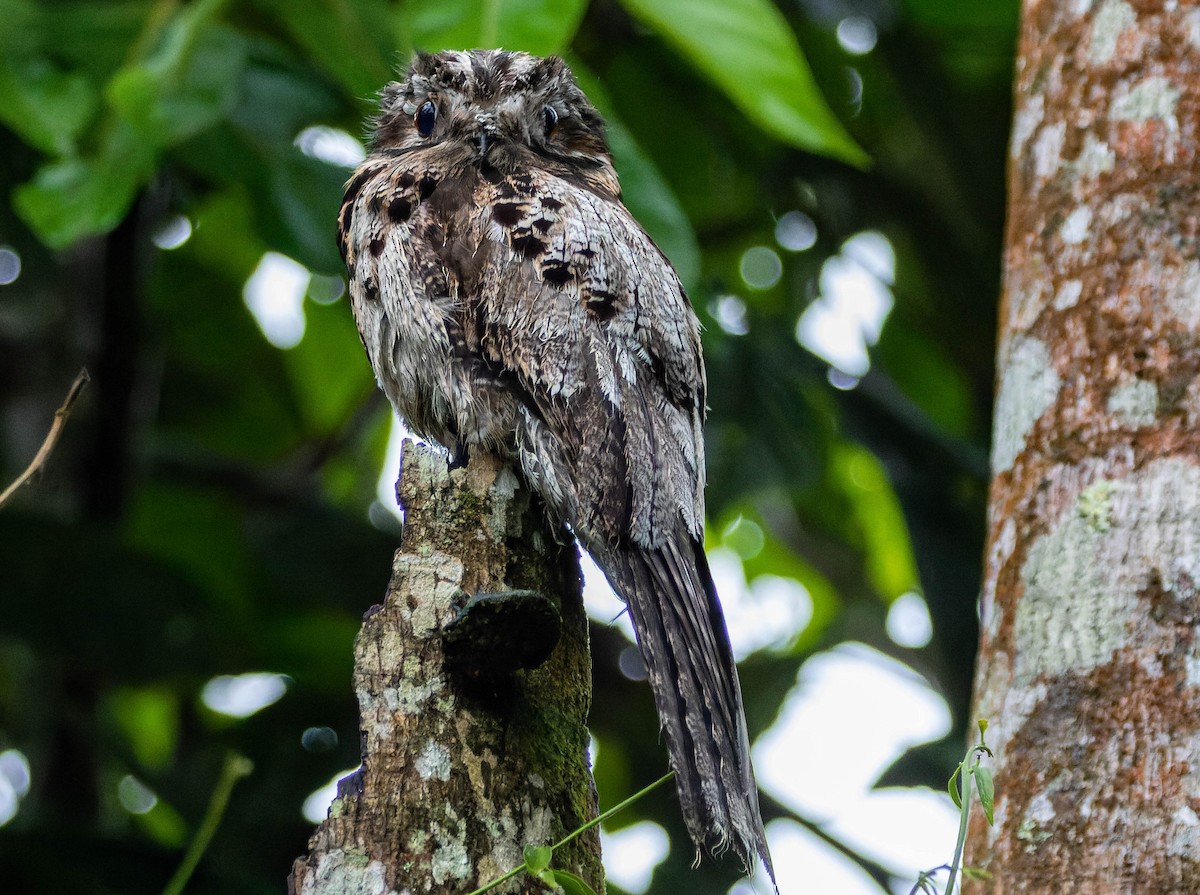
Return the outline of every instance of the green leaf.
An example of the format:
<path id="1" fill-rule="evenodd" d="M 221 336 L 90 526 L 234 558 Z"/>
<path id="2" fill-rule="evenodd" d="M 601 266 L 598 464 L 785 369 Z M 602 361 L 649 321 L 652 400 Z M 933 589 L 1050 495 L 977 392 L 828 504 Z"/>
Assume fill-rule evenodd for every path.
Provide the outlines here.
<path id="1" fill-rule="evenodd" d="M 554 850 L 548 845 L 527 845 L 524 849 L 523 857 L 529 871 L 536 875 L 547 869 Z"/>
<path id="2" fill-rule="evenodd" d="M 219 121 L 234 106 L 239 78 L 247 60 L 247 45 L 242 37 L 230 29 L 211 25 L 195 16 L 181 16 L 168 32 L 161 50 L 146 62 L 126 68 L 114 75 L 106 88 L 106 97 L 118 114 L 135 126 L 147 140 L 157 146 L 168 146 L 204 130 Z"/>
<path id="3" fill-rule="evenodd" d="M 341 428 L 349 416 L 373 393 L 374 383 L 369 364 L 363 356 L 361 344 L 355 323 L 345 301 L 327 304 L 305 301 L 306 328 L 304 338 L 294 347 L 284 353 L 283 360 L 291 379 L 298 403 L 311 430 L 318 433 L 332 433 Z M 339 371 L 338 375 L 329 375 L 332 370 Z"/>
<path id="4" fill-rule="evenodd" d="M 46 29 L 42 12 L 33 0 L 0 0 L 0 22 L 4 23 L 0 30 L 0 56 L 5 57 L 16 54 L 26 55 L 44 49 L 47 40 Z"/>
<path id="5" fill-rule="evenodd" d="M 607 137 L 621 181 L 623 202 L 672 263 L 687 291 L 694 291 L 698 284 L 701 270 L 700 252 L 695 232 L 687 215 L 661 173 L 627 128 L 614 113 L 612 104 L 599 79 L 576 60 L 571 60 L 571 67 L 581 87 L 606 120 Z"/>
<path id="6" fill-rule="evenodd" d="M 227 116 L 227 120 L 240 136 L 257 147 L 274 149 L 291 146 L 300 132 L 308 126 L 336 121 L 346 113 L 345 104 L 334 83 L 299 60 L 287 56 L 278 48 L 256 39 L 250 43 L 250 58 L 238 84 L 236 103 Z M 375 87 L 362 93 L 363 98 L 379 88 L 380 80 Z"/>
<path id="7" fill-rule="evenodd" d="M 924 26 L 958 33 L 988 29 L 999 29 L 1015 30 L 1018 23 L 1020 4 L 1011 0 L 957 0 L 953 3 L 947 3 L 942 0 L 905 0 L 904 6 L 909 15 L 917 22 Z"/>
<path id="8" fill-rule="evenodd" d="M 686 289 L 694 292 L 700 279 L 701 265 L 699 246 L 691 222 L 665 180 L 648 156 L 635 141 L 632 135 L 617 119 L 609 117 L 607 135 L 621 180 L 623 200 L 631 213 L 654 239 L 675 268 Z"/>
<path id="9" fill-rule="evenodd" d="M 767 132 L 792 145 L 864 168 L 870 159 L 843 127 L 822 97 L 798 43 L 782 13 L 767 0 L 621 0 L 629 12 L 673 44 L 753 121 Z"/>
<path id="10" fill-rule="evenodd" d="M 249 583 L 252 569 L 237 507 L 228 497 L 195 488 L 152 481 L 141 485 L 128 513 L 127 526 L 129 544 L 184 573 L 215 600 L 232 606 L 248 599 L 252 591 Z M 144 765 L 157 767 L 147 759 L 142 758 Z"/>
<path id="11" fill-rule="evenodd" d="M 897 316 L 888 320 L 879 343 L 872 352 L 872 358 L 881 365 L 912 400 L 949 436 L 966 437 L 972 431 L 974 411 L 969 386 L 961 368 L 955 364 L 949 355 L 949 346 L 933 339 L 910 321 Z"/>
<path id="12" fill-rule="evenodd" d="M 974 767 L 972 771 L 979 793 L 979 798 L 989 825 L 994 825 L 994 781 L 989 768 L 980 765 Z"/>
<path id="13" fill-rule="evenodd" d="M 203 202 L 194 205 L 192 216 L 194 231 L 192 237 L 182 251 L 207 267 L 206 279 L 221 278 L 225 289 L 240 290 L 269 247 L 259 240 L 251 226 L 252 208 L 248 198 L 240 189 L 232 188 L 219 191 L 211 189 Z M 179 297 L 171 294 L 171 300 L 176 303 Z"/>
<path id="14" fill-rule="evenodd" d="M 311 270 L 327 274 L 340 274 L 345 270 L 332 235 L 348 171 L 328 163 L 305 156 L 296 149 L 287 150 L 272 157 L 268 188 L 268 205 L 257 221 L 265 236 L 280 250 Z"/>
<path id="15" fill-rule="evenodd" d="M 850 534 L 864 549 L 867 578 L 880 595 L 889 601 L 919 587 L 919 578 L 903 511 L 882 464 L 876 456 L 861 447 L 847 444 L 836 447 L 830 470 L 839 478 L 841 488 L 852 509 L 852 521 L 856 530 Z"/>
<path id="16" fill-rule="evenodd" d="M 170 760 L 178 742 L 180 730 L 179 700 L 177 694 L 161 686 L 117 689 L 111 695 L 107 713 L 118 725 L 128 742 L 134 755 L 143 768 L 162 770 Z"/>
<path id="17" fill-rule="evenodd" d="M 552 877 L 555 884 L 568 895 L 596 895 L 595 891 L 581 878 L 569 872 L 555 869 L 550 871 Z"/>
<path id="18" fill-rule="evenodd" d="M 476 47 L 500 47 L 543 55 L 562 52 L 572 40 L 588 4 L 585 0 L 444 0 L 415 0 L 400 6 L 401 24 L 412 47 L 431 52 L 446 49 L 466 49 Z"/>
<path id="19" fill-rule="evenodd" d="M 960 774 L 961 767 L 955 769 L 947 784 L 947 790 L 956 808 L 961 808 L 962 804 L 961 795 L 956 781 Z"/>
<path id="20" fill-rule="evenodd" d="M 376 93 L 394 74 L 390 60 L 396 57 L 398 46 L 389 21 L 392 14 L 391 5 L 383 0 L 356 0 L 355 4 L 332 0 L 256 0 L 257 5 L 270 11 L 281 23 L 295 42 L 305 50 L 309 58 L 335 79 L 353 96 L 364 97 Z"/>
<path id="21" fill-rule="evenodd" d="M 74 158 L 47 164 L 39 170 L 32 181 L 15 188 L 13 204 L 18 213 L 46 245 L 52 248 L 62 248 L 85 236 L 105 232 L 116 226 L 124 216 L 142 184 L 148 179 L 154 167 L 154 158 L 130 126 L 118 123 L 106 135 L 96 156 L 88 159 Z"/>
<path id="22" fill-rule="evenodd" d="M 142 0 L 73 0 L 69 4 L 47 3 L 39 1 L 37 5 L 43 32 L 42 46 L 52 58 L 61 61 L 65 67 L 79 70 L 101 83 L 130 61 L 139 57 L 143 39 L 150 39 L 156 34 L 157 23 L 172 4 Z M 13 0 L 0 0 L 0 16 L 7 16 L 7 7 Z"/>
<path id="23" fill-rule="evenodd" d="M 59 71 L 45 58 L 22 59 L 0 55 L 0 119 L 30 145 L 43 151 L 60 155 L 72 154 L 78 137 L 95 114 L 98 104 L 97 90 L 83 74 Z"/>

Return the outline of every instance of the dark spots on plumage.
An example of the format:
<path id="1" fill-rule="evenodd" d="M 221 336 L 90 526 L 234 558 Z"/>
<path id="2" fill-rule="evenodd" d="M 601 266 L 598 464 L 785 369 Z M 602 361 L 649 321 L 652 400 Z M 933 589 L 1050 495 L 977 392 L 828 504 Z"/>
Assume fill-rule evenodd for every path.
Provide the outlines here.
<path id="1" fill-rule="evenodd" d="M 367 205 L 368 211 L 373 215 L 377 216 L 380 212 L 382 207 L 382 197 L 380 193 L 376 193 L 368 200 Z"/>
<path id="2" fill-rule="evenodd" d="M 588 295 L 585 301 L 585 307 L 589 314 L 601 322 L 610 320 L 617 312 L 618 308 L 616 295 L 610 292 L 602 290 L 595 290 Z"/>
<path id="3" fill-rule="evenodd" d="M 568 264 L 561 262 L 550 262 L 543 268 L 542 273 L 543 280 L 552 285 L 557 287 L 561 287 L 574 279 L 574 274 L 571 270 Z"/>
<path id="4" fill-rule="evenodd" d="M 368 247 L 371 255 L 378 258 L 382 253 L 385 243 L 383 237 L 376 237 L 369 240 Z"/>
<path id="5" fill-rule="evenodd" d="M 347 204 L 353 204 L 362 190 L 367 181 L 376 173 L 375 169 L 368 168 L 361 170 L 351 179 L 347 185 L 344 193 L 343 202 Z"/>
<path id="6" fill-rule="evenodd" d="M 499 186 L 498 194 L 503 198 L 511 198 L 514 194 L 509 187 L 506 195 L 505 188 L 509 186 L 504 179 L 504 175 L 492 164 L 484 160 L 480 166 L 480 171 L 481 175 L 488 183 Z"/>
<path id="7" fill-rule="evenodd" d="M 397 179 L 397 184 L 400 188 L 405 189 L 413 185 L 415 181 L 415 175 L 410 171 L 403 171 Z"/>
<path id="8" fill-rule="evenodd" d="M 412 203 L 407 199 L 403 197 L 396 197 L 389 203 L 388 210 L 388 215 L 391 220 L 396 223 L 405 223 L 411 215 L 412 211 Z"/>
<path id="9" fill-rule="evenodd" d="M 549 210 L 558 210 L 563 207 L 563 203 L 555 198 L 549 197 L 544 197 L 541 201 L 542 207 Z"/>
<path id="10" fill-rule="evenodd" d="M 532 226 L 544 235 L 548 232 L 552 225 L 551 221 L 545 218 L 540 218 L 532 222 Z"/>
<path id="11" fill-rule="evenodd" d="M 419 192 L 421 200 L 428 199 L 434 192 L 438 185 L 438 181 L 432 177 L 427 175 L 420 180 L 419 187 Z"/>
<path id="12" fill-rule="evenodd" d="M 344 221 L 339 221 L 339 227 L 337 239 L 338 248 L 343 262 L 349 264 L 349 235 Z"/>
<path id="13" fill-rule="evenodd" d="M 512 236 L 511 243 L 513 249 L 528 259 L 532 259 L 543 253 L 547 247 L 545 243 L 540 239 L 532 234 L 526 234 L 518 236 Z"/>
<path id="14" fill-rule="evenodd" d="M 532 195 L 534 188 L 532 177 L 526 173 L 518 173 L 511 176 L 508 181 L 515 192 L 515 195 L 527 196 Z"/>
<path id="15" fill-rule="evenodd" d="M 364 295 L 367 301 L 373 303 L 379 301 L 380 295 L 379 289 L 377 283 L 373 280 L 366 280 L 363 284 Z"/>
<path id="16" fill-rule="evenodd" d="M 504 179 L 500 181 L 491 181 L 497 183 L 497 188 L 496 192 L 499 199 L 506 200 L 516 199 L 519 195 L 509 180 Z"/>
<path id="17" fill-rule="evenodd" d="M 505 227 L 512 227 L 516 225 L 523 215 L 525 210 L 524 207 L 518 204 L 509 202 L 499 202 L 492 205 L 492 214 L 497 223 Z"/>
<path id="18" fill-rule="evenodd" d="M 343 262 L 347 262 L 349 254 L 349 239 L 351 208 L 350 204 L 343 204 L 339 212 L 338 221 L 337 242 Z"/>
<path id="19" fill-rule="evenodd" d="M 587 247 L 578 250 L 578 254 L 582 257 L 588 259 L 593 258 L 597 253 L 593 250 Z"/>

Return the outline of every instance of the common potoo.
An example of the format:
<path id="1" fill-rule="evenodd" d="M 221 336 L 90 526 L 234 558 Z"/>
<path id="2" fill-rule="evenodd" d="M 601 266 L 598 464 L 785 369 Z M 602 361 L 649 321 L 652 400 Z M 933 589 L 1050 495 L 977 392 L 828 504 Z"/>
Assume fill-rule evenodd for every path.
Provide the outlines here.
<path id="1" fill-rule="evenodd" d="M 697 320 L 672 265 L 623 206 L 601 118 L 561 60 L 499 50 L 417 55 L 404 80 L 385 87 L 368 155 L 347 185 L 338 225 L 354 314 L 381 388 L 412 430 L 457 452 L 487 450 L 511 462 L 561 524 L 568 526 L 628 606 L 667 741 L 685 819 L 695 844 L 715 851 L 731 846 L 748 867 L 757 853 L 771 869 L 760 813 L 737 674 L 721 609 L 703 550 L 705 375 Z"/>

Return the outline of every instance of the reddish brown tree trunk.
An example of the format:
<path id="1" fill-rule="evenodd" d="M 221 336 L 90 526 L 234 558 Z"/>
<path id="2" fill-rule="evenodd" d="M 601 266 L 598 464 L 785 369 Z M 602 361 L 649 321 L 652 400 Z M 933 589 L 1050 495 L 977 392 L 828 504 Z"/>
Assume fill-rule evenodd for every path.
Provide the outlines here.
<path id="1" fill-rule="evenodd" d="M 1200 7 L 1195 2 L 1025 1 L 1018 62 L 994 443 L 976 711 L 991 721 L 989 737 L 996 749 L 996 826 L 990 830 L 976 817 L 967 858 L 993 875 L 977 889 L 994 893 L 1200 893 L 1200 563 L 1200 343 L 1200 175 L 1196 164 L 1200 108 Z"/>

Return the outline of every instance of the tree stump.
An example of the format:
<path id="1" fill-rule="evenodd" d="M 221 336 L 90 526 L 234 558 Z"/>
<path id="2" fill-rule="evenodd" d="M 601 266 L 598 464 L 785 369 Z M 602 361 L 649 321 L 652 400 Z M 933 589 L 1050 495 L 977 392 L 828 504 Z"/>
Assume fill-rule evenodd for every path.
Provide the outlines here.
<path id="1" fill-rule="evenodd" d="M 587 757 L 591 672 L 577 548 L 549 526 L 538 502 L 512 471 L 488 456 L 473 456 L 465 468 L 451 469 L 443 451 L 406 441 L 398 492 L 405 514 L 404 532 L 385 602 L 368 613 L 355 643 L 354 685 L 360 708 L 362 767 L 339 783 L 338 797 L 310 840 L 310 853 L 294 863 L 288 891 L 301 895 L 470 892 L 522 863 L 524 846 L 552 844 L 596 815 L 597 802 Z M 501 640 L 479 665 L 447 664 L 445 633 L 474 594 L 530 590 L 549 598 L 561 619 L 561 634 L 548 659 L 534 670 L 503 671 L 506 643 L 517 653 L 527 648 L 521 629 L 498 627 Z M 573 872 L 603 892 L 598 833 L 593 829 L 555 853 L 553 866 Z M 500 893 L 543 892 L 544 886 L 523 874 L 493 890 Z"/>

